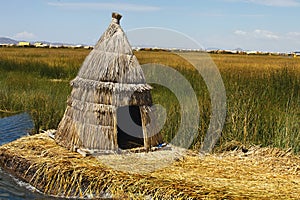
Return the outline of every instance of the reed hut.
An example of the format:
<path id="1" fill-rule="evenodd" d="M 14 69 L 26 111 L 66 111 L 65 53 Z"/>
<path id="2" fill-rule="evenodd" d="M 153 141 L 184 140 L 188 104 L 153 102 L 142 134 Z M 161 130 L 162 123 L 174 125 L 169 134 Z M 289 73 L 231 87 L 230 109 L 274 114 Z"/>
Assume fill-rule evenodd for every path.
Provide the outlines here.
<path id="1" fill-rule="evenodd" d="M 66 110 L 55 135 L 55 139 L 57 143 L 73 151 L 80 149 L 95 151 L 140 148 L 148 150 L 162 142 L 162 138 L 160 134 L 154 132 L 153 120 L 151 112 L 152 100 L 150 92 L 151 86 L 146 83 L 143 72 L 135 55 L 134 54 L 126 36 L 119 23 L 122 16 L 117 13 L 113 13 L 110 25 L 97 42 L 94 48 L 86 58 L 82 65 L 76 78 L 71 81 L 72 92 L 68 99 Z"/>

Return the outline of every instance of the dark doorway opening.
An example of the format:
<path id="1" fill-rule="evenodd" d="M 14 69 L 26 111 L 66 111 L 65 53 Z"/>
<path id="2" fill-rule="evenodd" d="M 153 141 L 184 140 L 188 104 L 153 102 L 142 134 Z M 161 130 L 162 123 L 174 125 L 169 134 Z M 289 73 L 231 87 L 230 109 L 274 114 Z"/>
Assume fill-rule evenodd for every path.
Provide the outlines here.
<path id="1" fill-rule="evenodd" d="M 142 123 L 140 110 L 139 106 L 125 106 L 117 109 L 117 140 L 119 148 L 124 149 L 128 149 L 133 148 L 140 147 L 144 146 L 144 140 L 143 136 Z"/>

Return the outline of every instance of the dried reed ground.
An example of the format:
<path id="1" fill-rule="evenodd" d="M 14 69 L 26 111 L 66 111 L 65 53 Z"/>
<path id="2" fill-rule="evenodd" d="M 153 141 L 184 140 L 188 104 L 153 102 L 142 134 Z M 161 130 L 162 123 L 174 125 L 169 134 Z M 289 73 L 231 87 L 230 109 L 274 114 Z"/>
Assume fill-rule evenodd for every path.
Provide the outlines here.
<path id="1" fill-rule="evenodd" d="M 232 199 L 300 199 L 300 158 L 282 150 L 266 148 L 250 148 L 245 154 L 241 151 L 231 151 L 205 156 L 199 156 L 192 152 L 188 152 L 182 157 L 175 158 L 174 162 L 162 169 L 152 172 L 136 173 L 114 170 L 99 159 L 92 157 L 83 158 L 80 154 L 70 152 L 59 146 L 45 134 L 25 137 L 0 147 L 0 158 L 1 167 L 31 184 L 48 195 L 69 196 L 94 197 L 107 196 L 105 197 L 142 199 L 151 197 L 158 199 Z M 142 156 L 136 153 L 137 157 Z M 112 163 L 114 158 L 110 158 Z"/>

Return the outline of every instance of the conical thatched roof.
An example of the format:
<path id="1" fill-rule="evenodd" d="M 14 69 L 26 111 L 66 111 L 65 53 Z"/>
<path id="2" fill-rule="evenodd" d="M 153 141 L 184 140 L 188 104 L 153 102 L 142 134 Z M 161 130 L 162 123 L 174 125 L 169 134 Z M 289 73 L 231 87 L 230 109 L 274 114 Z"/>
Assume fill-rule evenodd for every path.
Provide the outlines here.
<path id="1" fill-rule="evenodd" d="M 113 13 L 111 22 L 108 28 L 100 38 L 95 47 L 86 58 L 76 78 L 70 82 L 73 89 L 68 101 L 67 109 L 60 123 L 55 137 L 58 143 L 72 150 L 79 148 L 83 148 L 93 150 L 116 150 L 121 146 L 124 148 L 143 146 L 147 149 L 162 142 L 159 134 L 153 135 L 147 127 L 151 121 L 150 116 L 152 101 L 150 93 L 151 86 L 146 84 L 143 72 L 133 52 L 126 36 L 119 23 L 121 15 Z M 118 124 L 131 124 L 125 120 L 129 117 L 137 118 L 138 122 L 132 120 L 139 125 L 140 129 L 132 125 L 132 128 L 119 128 Z M 127 106 L 131 113 L 135 113 L 136 117 L 125 113 Z M 137 143 L 139 144 L 125 146 L 127 142 Z M 125 132 L 125 136 L 120 134 Z M 133 139 L 132 136 L 138 136 Z M 141 131 L 141 133 L 134 133 Z"/>

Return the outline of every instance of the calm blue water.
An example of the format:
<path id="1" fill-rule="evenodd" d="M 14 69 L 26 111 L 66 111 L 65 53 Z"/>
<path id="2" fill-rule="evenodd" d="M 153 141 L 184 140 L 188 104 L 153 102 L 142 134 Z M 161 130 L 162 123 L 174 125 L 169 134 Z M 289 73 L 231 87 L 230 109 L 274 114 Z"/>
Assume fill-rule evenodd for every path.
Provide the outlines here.
<path id="1" fill-rule="evenodd" d="M 9 117 L 3 118 L 0 118 L 0 145 L 2 145 L 6 143 L 8 143 L 28 134 L 28 132 L 34 128 L 34 124 L 29 114 L 25 113 L 20 114 Z"/>
<path id="2" fill-rule="evenodd" d="M 43 196 L 43 195 L 33 191 L 29 189 L 29 185 L 25 185 L 25 184 L 17 180 L 8 174 L 4 172 L 1 169 L 0 174 L 0 200 L 20 200 L 39 199 L 48 199 Z M 52 198 L 47 198 L 50 199 Z"/>
<path id="3" fill-rule="evenodd" d="M 0 169 L 0 200 L 29 200 L 54 199 L 51 197 L 46 197 L 39 193 L 34 191 L 34 188 L 30 188 L 30 186 L 14 178 Z M 13 141 L 23 136 L 27 135 L 29 130 L 33 129 L 34 125 L 32 120 L 30 116 L 26 112 L 21 114 L 10 117 L 2 118 L 0 120 L 0 145 Z"/>

